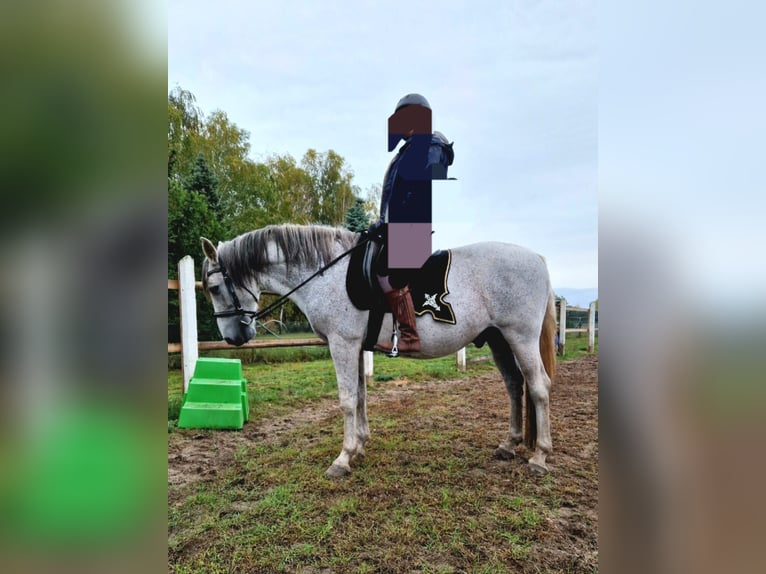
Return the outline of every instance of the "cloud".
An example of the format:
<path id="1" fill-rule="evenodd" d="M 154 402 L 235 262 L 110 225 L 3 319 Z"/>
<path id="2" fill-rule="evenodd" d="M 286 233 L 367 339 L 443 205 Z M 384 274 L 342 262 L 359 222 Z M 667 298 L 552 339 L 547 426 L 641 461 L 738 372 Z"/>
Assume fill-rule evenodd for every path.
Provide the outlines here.
<path id="1" fill-rule="evenodd" d="M 220 3 L 212 11 L 207 4 L 170 2 L 169 81 L 193 92 L 204 111 L 220 108 L 251 134 L 252 154 L 255 159 L 273 153 L 289 153 L 299 158 L 309 147 L 320 150 L 333 149 L 345 157 L 361 189 L 380 183 L 392 155 L 386 151 L 386 121 L 399 97 L 413 90 L 425 94 L 433 106 L 434 127 L 455 142 L 455 162 L 449 173 L 459 179 L 460 190 L 449 203 L 459 216 L 442 211 L 434 213 L 434 221 L 449 219 L 449 235 L 461 243 L 490 239 L 526 245 L 552 258 L 571 279 L 570 286 L 588 287 L 597 285 L 596 203 L 597 121 L 595 2 L 584 1 L 555 5 L 537 2 L 501 3 L 479 10 L 464 3 L 448 1 L 438 5 L 411 3 L 399 10 L 384 2 L 334 2 L 332 8 L 300 2 L 275 5 Z M 587 267 L 575 270 L 567 261 L 574 259 Z"/>

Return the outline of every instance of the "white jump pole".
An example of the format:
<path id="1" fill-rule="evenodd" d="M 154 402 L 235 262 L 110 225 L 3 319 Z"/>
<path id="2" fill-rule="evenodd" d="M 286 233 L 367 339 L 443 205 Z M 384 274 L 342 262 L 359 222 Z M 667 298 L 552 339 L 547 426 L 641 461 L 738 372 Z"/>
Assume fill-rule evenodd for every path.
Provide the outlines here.
<path id="1" fill-rule="evenodd" d="M 456 358 L 456 365 L 458 370 L 462 372 L 466 372 L 466 348 L 464 347 L 457 351 Z"/>
<path id="2" fill-rule="evenodd" d="M 593 353 L 595 349 L 595 328 L 596 306 L 596 301 L 590 303 L 589 307 L 588 320 L 588 347 L 587 349 L 588 353 Z"/>
<path id="3" fill-rule="evenodd" d="M 194 268 L 194 260 L 188 255 L 180 260 L 178 264 L 179 290 L 179 309 L 181 329 L 182 359 L 183 389 L 185 394 L 194 371 L 198 355 L 197 325 Z"/>
<path id="4" fill-rule="evenodd" d="M 365 381 L 368 386 L 373 382 L 373 351 L 363 351 L 363 355 L 364 373 Z"/>
<path id="5" fill-rule="evenodd" d="M 566 333 L 566 308 L 567 304 L 566 299 L 562 297 L 560 300 L 560 307 L 559 330 L 559 347 L 558 351 L 560 355 L 563 355 L 565 351 Z"/>

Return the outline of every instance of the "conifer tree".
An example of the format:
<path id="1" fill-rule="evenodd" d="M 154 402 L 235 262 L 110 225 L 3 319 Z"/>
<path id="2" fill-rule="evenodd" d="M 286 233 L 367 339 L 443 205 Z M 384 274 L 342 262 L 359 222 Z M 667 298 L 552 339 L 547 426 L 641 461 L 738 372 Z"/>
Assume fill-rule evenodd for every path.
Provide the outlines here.
<path id="1" fill-rule="evenodd" d="M 365 230 L 369 227 L 370 223 L 368 216 L 365 209 L 365 201 L 359 197 L 355 197 L 354 203 L 347 211 L 344 226 L 350 230 L 356 232 L 360 232 Z"/>

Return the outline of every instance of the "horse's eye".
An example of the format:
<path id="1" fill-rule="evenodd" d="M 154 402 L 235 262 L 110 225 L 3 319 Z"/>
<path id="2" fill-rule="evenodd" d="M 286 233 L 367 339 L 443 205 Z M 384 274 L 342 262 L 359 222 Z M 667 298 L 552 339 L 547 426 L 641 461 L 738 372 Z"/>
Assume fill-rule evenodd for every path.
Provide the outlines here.
<path id="1" fill-rule="evenodd" d="M 213 286 L 211 286 L 209 290 L 212 295 L 218 295 L 220 291 L 220 287 L 217 285 Z"/>

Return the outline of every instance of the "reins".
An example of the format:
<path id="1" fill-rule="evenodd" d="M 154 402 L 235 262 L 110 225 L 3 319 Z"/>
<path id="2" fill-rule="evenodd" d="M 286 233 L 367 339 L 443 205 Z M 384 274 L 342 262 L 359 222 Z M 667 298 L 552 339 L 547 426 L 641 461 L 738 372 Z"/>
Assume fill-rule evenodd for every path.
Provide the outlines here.
<path id="1" fill-rule="evenodd" d="M 214 317 L 243 316 L 242 323 L 248 325 L 254 321 L 258 321 L 273 311 L 284 305 L 292 294 L 318 276 L 322 275 L 325 271 L 333 266 L 356 249 L 366 244 L 372 236 L 368 232 L 366 236 L 352 247 L 335 258 L 330 262 L 315 272 L 287 293 L 281 296 L 273 303 L 261 311 L 249 311 L 242 308 L 233 286 L 233 282 L 226 271 L 224 266 L 219 263 L 218 269 L 212 270 L 207 273 L 208 278 L 212 274 L 220 272 L 223 275 L 225 284 L 232 298 L 235 309 L 213 313 Z M 243 286 L 254 298 L 257 304 L 258 300 L 250 290 Z"/>

